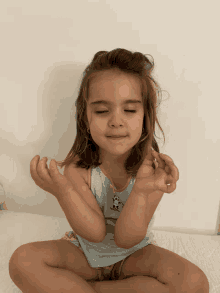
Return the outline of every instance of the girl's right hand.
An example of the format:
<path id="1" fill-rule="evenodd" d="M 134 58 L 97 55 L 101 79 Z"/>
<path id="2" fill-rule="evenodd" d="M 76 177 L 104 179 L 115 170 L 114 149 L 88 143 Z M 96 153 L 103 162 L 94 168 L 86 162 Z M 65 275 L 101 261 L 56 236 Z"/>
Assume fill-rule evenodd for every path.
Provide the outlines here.
<path id="1" fill-rule="evenodd" d="M 30 166 L 30 170 L 31 176 L 37 186 L 38 186 L 42 189 L 52 194 L 58 199 L 65 193 L 73 189 L 73 185 L 72 184 L 64 175 L 60 174 L 60 173 L 57 167 L 57 162 L 56 164 L 55 160 L 51 160 L 50 165 L 48 170 L 47 163 L 46 163 L 48 159 L 45 157 L 40 160 L 40 156 L 38 155 L 31 160 Z"/>

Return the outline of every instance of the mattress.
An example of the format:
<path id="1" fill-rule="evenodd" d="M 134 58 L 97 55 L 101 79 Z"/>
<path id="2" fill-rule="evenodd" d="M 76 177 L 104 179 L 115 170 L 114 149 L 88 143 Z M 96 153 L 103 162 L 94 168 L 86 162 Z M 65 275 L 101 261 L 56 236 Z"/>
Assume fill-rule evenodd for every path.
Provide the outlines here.
<path id="1" fill-rule="evenodd" d="M 0 293 L 14 293 L 21 292 L 12 281 L 9 275 L 8 268 L 8 263 L 11 256 L 16 249 L 23 244 L 36 241 L 40 241 L 56 239 L 60 239 L 66 232 L 72 230 L 66 218 L 62 218 L 38 215 L 37 214 L 21 213 L 6 211 L 1 211 L 0 214 L 0 270 Z M 207 235 L 189 234 L 156 230 L 153 229 L 152 232 L 157 243 L 157 245 L 174 252 L 195 264 L 205 273 L 209 281 L 210 289 L 210 293 L 220 293 L 220 236 L 216 235 Z"/>

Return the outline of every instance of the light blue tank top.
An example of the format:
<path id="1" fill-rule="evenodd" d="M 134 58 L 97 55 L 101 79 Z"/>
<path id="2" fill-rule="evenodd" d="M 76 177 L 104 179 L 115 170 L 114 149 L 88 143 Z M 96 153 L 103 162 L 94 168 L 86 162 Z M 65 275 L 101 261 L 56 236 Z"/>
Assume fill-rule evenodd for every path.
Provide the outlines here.
<path id="1" fill-rule="evenodd" d="M 125 187 L 119 190 L 115 191 L 115 197 L 114 194 L 113 189 L 111 186 L 111 181 L 108 179 L 100 168 L 101 167 L 91 168 L 91 190 L 96 199 L 99 206 L 104 214 L 106 226 L 106 237 L 101 243 L 97 243 L 91 242 L 85 239 L 78 235 L 76 235 L 78 241 L 72 241 L 72 243 L 79 247 L 79 242 L 89 263 L 91 267 L 100 267 L 109 266 L 123 259 L 132 254 L 138 250 L 150 244 L 154 241 L 154 237 L 151 231 L 153 225 L 154 219 L 154 215 L 152 218 L 148 227 L 147 233 L 144 239 L 138 244 L 128 249 L 121 248 L 116 245 L 114 241 L 114 229 L 116 222 L 119 217 L 120 213 L 128 198 L 132 190 L 133 186 L 135 182 L 135 178 L 132 178 Z"/>

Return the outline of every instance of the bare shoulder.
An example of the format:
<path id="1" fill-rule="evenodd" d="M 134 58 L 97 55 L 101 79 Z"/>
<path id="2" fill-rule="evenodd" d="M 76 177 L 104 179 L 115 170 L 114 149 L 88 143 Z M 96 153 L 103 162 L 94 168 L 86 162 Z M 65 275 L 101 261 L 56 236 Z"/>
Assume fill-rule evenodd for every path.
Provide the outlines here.
<path id="1" fill-rule="evenodd" d="M 78 156 L 76 156 L 76 159 L 75 157 L 74 162 L 71 162 L 67 167 L 67 164 L 64 168 L 64 175 L 66 172 L 68 168 L 68 173 L 73 175 L 77 173 L 79 174 L 81 178 L 85 181 L 85 182 L 89 187 L 88 178 L 88 172 L 89 170 L 84 169 L 86 168 L 80 168 L 76 166 L 77 161 L 79 160 Z"/>

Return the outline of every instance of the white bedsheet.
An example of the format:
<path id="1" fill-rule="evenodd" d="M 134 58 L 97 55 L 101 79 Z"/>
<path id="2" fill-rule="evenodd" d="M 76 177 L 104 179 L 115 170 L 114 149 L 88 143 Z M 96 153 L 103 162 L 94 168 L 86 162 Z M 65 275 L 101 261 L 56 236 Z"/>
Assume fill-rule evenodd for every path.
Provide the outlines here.
<path id="1" fill-rule="evenodd" d="M 8 268 L 8 263 L 11 256 L 15 249 L 23 244 L 31 242 L 57 239 L 61 238 L 66 232 L 72 230 L 66 218 L 59 218 L 26 213 L 19 213 L 8 211 L 1 211 L 0 216 L 0 293 L 14 293 L 21 292 L 12 281 L 9 275 Z M 220 236 L 214 235 L 213 236 L 207 235 L 186 234 L 174 232 L 169 232 L 157 230 L 152 230 L 156 241 L 159 246 L 174 252 L 195 264 L 203 270 L 209 280 L 210 288 L 210 293 L 220 293 Z"/>
<path id="2" fill-rule="evenodd" d="M 153 230 L 154 235 L 158 246 L 162 247 L 171 251 L 179 255 L 193 263 L 199 267 L 206 275 L 208 279 L 210 288 L 209 293 L 220 293 L 220 235 L 207 235 L 187 234 L 172 232 L 161 231 L 157 230 Z"/>

